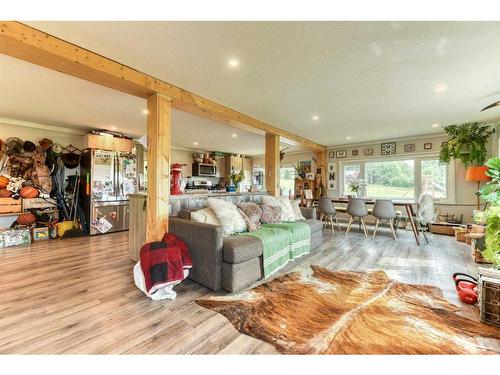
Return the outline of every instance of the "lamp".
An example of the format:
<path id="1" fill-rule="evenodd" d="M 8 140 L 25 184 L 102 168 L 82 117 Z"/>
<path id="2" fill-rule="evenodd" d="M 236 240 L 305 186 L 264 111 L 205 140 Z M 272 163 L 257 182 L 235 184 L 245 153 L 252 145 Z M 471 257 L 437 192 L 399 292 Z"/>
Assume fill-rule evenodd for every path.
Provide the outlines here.
<path id="1" fill-rule="evenodd" d="M 488 181 L 492 179 L 490 177 L 486 175 L 488 168 L 487 166 L 472 166 L 467 168 L 465 178 L 466 181 L 473 181 L 477 182 L 477 188 L 479 191 L 480 185 L 481 181 Z M 479 211 L 480 207 L 480 199 L 478 195 L 477 197 L 477 208 Z"/>

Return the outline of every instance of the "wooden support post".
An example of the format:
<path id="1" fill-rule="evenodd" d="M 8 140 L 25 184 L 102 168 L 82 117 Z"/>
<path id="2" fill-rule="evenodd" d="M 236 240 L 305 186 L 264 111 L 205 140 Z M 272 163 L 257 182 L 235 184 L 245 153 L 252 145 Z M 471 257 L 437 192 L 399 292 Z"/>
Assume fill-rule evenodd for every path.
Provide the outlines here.
<path id="1" fill-rule="evenodd" d="M 146 242 L 157 241 L 161 240 L 168 227 L 170 180 L 170 154 L 171 132 L 171 99 L 165 96 L 158 94 L 153 94 L 147 98 L 148 119 L 147 124 L 147 189 L 148 193 L 147 197 L 146 228 Z"/>
<path id="2" fill-rule="evenodd" d="M 327 156 L 326 151 L 315 152 L 316 165 L 316 169 L 317 169 L 321 170 L 321 174 L 320 176 L 316 176 L 316 185 L 319 192 L 320 184 L 321 182 L 326 190 L 321 193 L 326 196 L 327 182 L 327 173 L 328 173 L 327 169 L 326 156 Z"/>
<path id="3" fill-rule="evenodd" d="M 265 169 L 266 177 L 265 181 L 266 185 L 266 188 L 270 195 L 276 196 L 280 196 L 280 137 L 281 136 L 269 133 L 266 133 L 265 142 Z"/>

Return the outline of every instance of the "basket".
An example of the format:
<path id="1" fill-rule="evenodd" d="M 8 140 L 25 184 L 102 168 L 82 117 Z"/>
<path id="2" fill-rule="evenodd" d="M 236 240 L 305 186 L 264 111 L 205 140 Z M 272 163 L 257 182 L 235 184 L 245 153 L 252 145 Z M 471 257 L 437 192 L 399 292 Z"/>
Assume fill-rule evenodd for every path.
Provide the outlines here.
<path id="1" fill-rule="evenodd" d="M 465 228 L 459 227 L 453 227 L 456 240 L 460 242 L 466 242 L 466 236 L 467 232 Z"/>
<path id="2" fill-rule="evenodd" d="M 431 223 L 430 225 L 430 229 L 431 233 L 436 234 L 441 234 L 453 236 L 455 235 L 454 226 L 450 224 L 446 223 Z"/>
<path id="3" fill-rule="evenodd" d="M 21 201 L 20 199 L 6 198 L 0 198 L 0 214 L 9 213 L 20 213 L 22 210 L 22 206 Z"/>

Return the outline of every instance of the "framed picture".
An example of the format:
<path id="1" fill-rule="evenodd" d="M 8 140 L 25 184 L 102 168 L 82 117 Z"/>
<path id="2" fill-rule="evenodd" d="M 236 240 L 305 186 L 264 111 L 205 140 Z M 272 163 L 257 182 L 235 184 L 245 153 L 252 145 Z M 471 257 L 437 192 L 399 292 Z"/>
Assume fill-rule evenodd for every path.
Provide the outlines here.
<path id="1" fill-rule="evenodd" d="M 319 175 L 323 174 L 322 173 L 322 172 L 321 168 L 317 168 L 316 170 L 316 174 Z"/>
<path id="2" fill-rule="evenodd" d="M 386 155 L 395 155 L 396 153 L 396 142 L 388 142 L 386 143 L 382 143 L 381 146 L 381 155 L 385 156 Z"/>
<path id="3" fill-rule="evenodd" d="M 328 166 L 328 171 L 330 172 L 334 172 L 335 168 L 334 163 L 329 163 Z"/>
<path id="4" fill-rule="evenodd" d="M 367 156 L 371 156 L 375 153 L 374 152 L 373 148 L 368 148 L 364 149 L 364 155 Z"/>
<path id="5" fill-rule="evenodd" d="M 424 143 L 424 148 L 425 150 L 429 150 L 432 149 L 432 143 Z"/>
<path id="6" fill-rule="evenodd" d="M 341 151 L 336 151 L 336 157 L 339 158 L 345 158 L 347 155 L 347 150 L 339 150 Z"/>
<path id="7" fill-rule="evenodd" d="M 334 181 L 330 181 L 328 187 L 329 190 L 333 190 L 335 189 L 335 185 Z"/>
<path id="8" fill-rule="evenodd" d="M 313 199 L 313 194 L 312 190 L 308 189 L 304 189 L 304 193 L 305 199 Z"/>
<path id="9" fill-rule="evenodd" d="M 352 156 L 357 156 L 358 154 L 358 150 L 352 150 Z"/>
<path id="10" fill-rule="evenodd" d="M 442 141 L 441 147 L 443 147 L 447 145 L 448 143 L 448 141 L 444 141 L 443 143 Z"/>
<path id="11" fill-rule="evenodd" d="M 311 173 L 312 171 L 312 161 L 310 160 L 299 161 L 299 165 L 304 168 L 304 172 L 307 173 Z"/>
<path id="12" fill-rule="evenodd" d="M 334 158 L 334 153 L 335 152 L 331 151 L 329 153 L 329 158 Z"/>
<path id="13" fill-rule="evenodd" d="M 414 152 L 415 150 L 415 144 L 405 144 L 404 147 L 404 152 Z"/>
<path id="14" fill-rule="evenodd" d="M 335 172 L 330 172 L 328 177 L 329 181 L 334 181 L 335 179 Z"/>
<path id="15" fill-rule="evenodd" d="M 311 180 L 315 179 L 314 178 L 314 177 L 313 173 L 306 173 L 306 179 Z"/>

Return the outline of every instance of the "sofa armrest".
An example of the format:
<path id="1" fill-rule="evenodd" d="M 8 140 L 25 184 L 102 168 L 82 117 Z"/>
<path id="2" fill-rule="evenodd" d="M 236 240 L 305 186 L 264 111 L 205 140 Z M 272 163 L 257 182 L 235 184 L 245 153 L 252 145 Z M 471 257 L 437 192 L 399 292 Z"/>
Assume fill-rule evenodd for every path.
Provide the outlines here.
<path id="1" fill-rule="evenodd" d="M 187 244 L 192 259 L 193 265 L 189 273 L 189 278 L 198 283 L 212 290 L 216 291 L 221 288 L 222 262 L 222 257 L 223 235 L 222 227 L 214 225 L 196 222 L 175 217 L 170 217 L 169 222 L 169 232 L 176 235 Z"/>
<path id="2" fill-rule="evenodd" d="M 305 219 L 317 219 L 316 207 L 300 207 L 301 212 Z"/>

